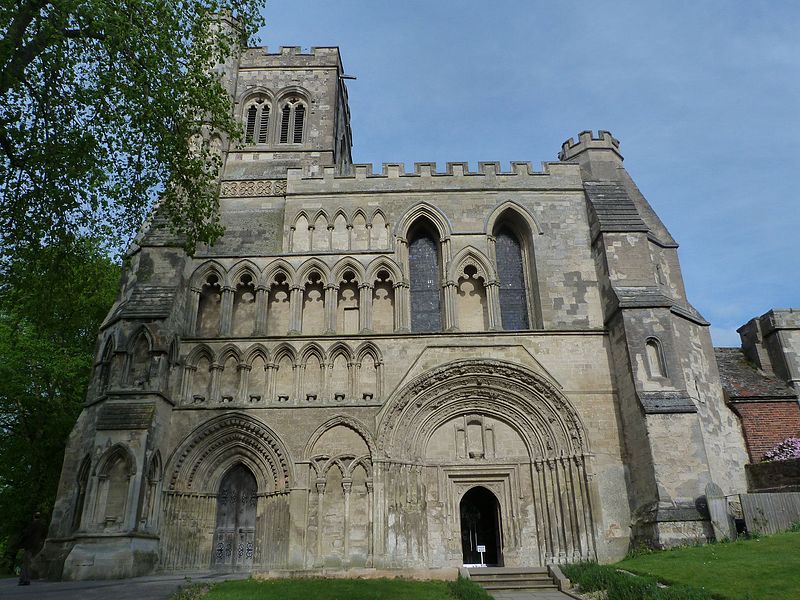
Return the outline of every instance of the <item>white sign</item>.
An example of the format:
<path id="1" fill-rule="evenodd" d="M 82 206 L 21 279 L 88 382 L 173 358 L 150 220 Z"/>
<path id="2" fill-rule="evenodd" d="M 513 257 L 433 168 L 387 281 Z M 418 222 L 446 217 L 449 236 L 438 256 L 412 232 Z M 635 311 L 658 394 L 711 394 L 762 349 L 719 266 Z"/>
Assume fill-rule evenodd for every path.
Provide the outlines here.
<path id="1" fill-rule="evenodd" d="M 482 553 L 486 552 L 486 550 L 485 545 L 477 545 L 477 552 Z"/>

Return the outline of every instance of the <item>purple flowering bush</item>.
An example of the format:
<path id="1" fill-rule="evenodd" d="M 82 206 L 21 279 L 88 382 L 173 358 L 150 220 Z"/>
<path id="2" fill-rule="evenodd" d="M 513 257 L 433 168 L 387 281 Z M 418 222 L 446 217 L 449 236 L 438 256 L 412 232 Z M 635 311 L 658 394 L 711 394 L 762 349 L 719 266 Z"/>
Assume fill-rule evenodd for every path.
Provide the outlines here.
<path id="1" fill-rule="evenodd" d="M 778 461 L 796 459 L 800 459 L 800 438 L 796 437 L 792 437 L 784 440 L 765 453 L 762 460 L 765 461 Z"/>

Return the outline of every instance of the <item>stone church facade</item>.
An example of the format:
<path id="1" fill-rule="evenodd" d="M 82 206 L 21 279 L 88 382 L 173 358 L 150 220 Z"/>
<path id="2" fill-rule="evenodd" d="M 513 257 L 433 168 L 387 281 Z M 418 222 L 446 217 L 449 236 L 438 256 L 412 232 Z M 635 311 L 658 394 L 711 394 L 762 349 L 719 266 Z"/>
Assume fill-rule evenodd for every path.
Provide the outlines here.
<path id="1" fill-rule="evenodd" d="M 118 299 L 99 333 L 95 368 L 85 407 L 69 440 L 43 564 L 50 575 L 76 579 L 218 568 L 259 571 L 315 569 L 443 567 L 482 562 L 516 567 L 621 557 L 633 541 L 664 545 L 711 536 L 710 523 L 698 503 L 712 480 L 728 494 L 745 490 L 743 465 L 748 459 L 739 421 L 724 399 L 707 323 L 686 298 L 675 241 L 624 169 L 619 143 L 609 132 L 584 132 L 563 144 L 558 160 L 535 169 L 528 163 L 482 163 L 472 172 L 466 163 L 353 166 L 347 96 L 338 49 L 249 48 L 220 68 L 247 137 L 243 147 L 212 139 L 224 158 L 219 204 L 226 233 L 218 243 L 189 257 L 156 220 L 146 225 L 130 252 Z"/>

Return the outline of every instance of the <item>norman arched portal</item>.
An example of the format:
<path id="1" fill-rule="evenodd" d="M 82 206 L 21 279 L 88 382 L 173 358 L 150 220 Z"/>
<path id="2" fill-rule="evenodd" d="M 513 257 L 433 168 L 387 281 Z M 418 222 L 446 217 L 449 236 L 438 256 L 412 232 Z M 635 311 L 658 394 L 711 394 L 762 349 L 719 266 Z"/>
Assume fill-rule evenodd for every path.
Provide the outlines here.
<path id="1" fill-rule="evenodd" d="M 497 497 L 489 490 L 481 486 L 472 487 L 461 499 L 459 509 L 461 529 L 461 537 L 463 560 L 464 565 L 502 566 L 502 552 L 501 509 Z"/>
<path id="2" fill-rule="evenodd" d="M 462 508 L 467 518 L 474 509 L 484 509 L 480 537 L 496 532 L 487 542 L 472 540 L 487 547 L 485 559 L 509 566 L 526 566 L 594 559 L 595 537 L 589 445 L 582 422 L 569 400 L 546 375 L 506 360 L 466 359 L 445 364 L 424 372 L 396 391 L 380 412 L 377 439 L 380 469 L 377 479 L 385 482 L 386 514 L 378 517 L 390 561 L 406 560 L 409 555 L 421 565 L 436 560 L 450 565 L 480 560 L 468 544 L 469 530 L 462 529 Z M 478 487 L 495 498 L 480 501 Z"/>

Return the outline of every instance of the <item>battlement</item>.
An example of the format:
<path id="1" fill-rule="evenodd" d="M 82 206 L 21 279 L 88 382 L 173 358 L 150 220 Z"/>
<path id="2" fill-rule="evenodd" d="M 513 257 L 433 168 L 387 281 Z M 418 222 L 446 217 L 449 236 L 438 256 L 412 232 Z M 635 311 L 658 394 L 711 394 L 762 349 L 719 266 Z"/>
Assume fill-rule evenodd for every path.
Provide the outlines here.
<path id="1" fill-rule="evenodd" d="M 281 46 L 276 49 L 271 49 L 267 46 L 247 48 L 242 54 L 240 60 L 240 67 L 274 67 L 278 66 L 287 67 L 341 66 L 339 47 L 313 47 L 305 50 L 298 46 Z"/>
<path id="2" fill-rule="evenodd" d="M 511 161 L 509 170 L 503 171 L 500 162 L 478 162 L 478 171 L 471 171 L 468 162 L 447 162 L 445 171 L 437 171 L 437 162 L 415 162 L 413 171 L 407 171 L 404 163 L 382 163 L 376 171 L 376 165 L 370 164 L 353 164 L 349 174 L 340 174 L 332 167 L 324 167 L 321 175 L 304 176 L 302 168 L 289 168 L 287 177 L 289 181 L 329 179 L 354 179 L 361 180 L 369 178 L 430 177 L 474 177 L 497 176 L 505 177 L 512 176 L 548 176 L 552 174 L 554 169 L 560 173 L 562 165 L 558 162 L 543 162 L 540 170 L 535 170 L 530 161 Z"/>
<path id="3" fill-rule="evenodd" d="M 579 133 L 577 142 L 570 138 L 563 143 L 561 151 L 558 156 L 560 161 L 568 161 L 585 151 L 590 150 L 611 150 L 622 160 L 623 158 L 619 150 L 620 143 L 609 131 L 603 130 L 598 130 L 598 137 L 594 137 L 592 130 L 585 130 Z"/>

